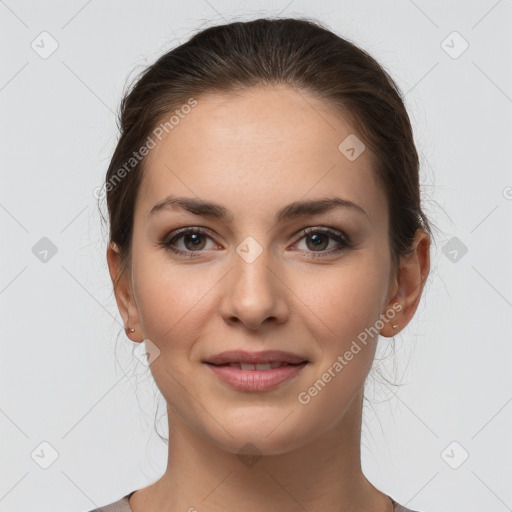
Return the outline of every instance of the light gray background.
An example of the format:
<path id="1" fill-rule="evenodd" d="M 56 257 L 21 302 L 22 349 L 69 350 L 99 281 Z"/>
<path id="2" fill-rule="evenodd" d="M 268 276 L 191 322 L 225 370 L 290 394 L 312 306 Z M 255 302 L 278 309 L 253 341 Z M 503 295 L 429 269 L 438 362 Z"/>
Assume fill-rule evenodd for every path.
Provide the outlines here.
<path id="1" fill-rule="evenodd" d="M 368 389 L 373 406 L 366 408 L 362 467 L 373 484 L 408 506 L 425 512 L 500 512 L 512 509 L 512 388 L 511 384 L 512 332 L 512 181 L 510 149 L 512 130 L 512 1 L 449 2 L 417 0 L 339 2 L 202 0 L 189 1 L 44 1 L 0 0 L 0 46 L 1 164 L 0 214 L 3 257 L 0 276 L 1 335 L 0 400 L 0 512 L 80 512 L 108 503 L 157 479 L 165 469 L 167 449 L 153 429 L 154 412 L 158 411 L 160 433 L 166 434 L 165 410 L 145 367 L 132 356 L 133 343 L 125 337 L 113 296 L 105 259 L 106 240 L 93 192 L 102 182 L 117 136 L 115 116 L 127 78 L 206 25 L 270 15 L 308 15 L 328 23 L 331 28 L 370 51 L 390 72 L 405 93 L 422 162 L 422 185 L 426 210 L 440 230 L 432 251 L 432 269 L 429 284 L 413 322 L 396 337 L 396 354 L 385 361 L 384 370 L 403 385 L 397 388 L 377 383 Z M 32 250 L 46 236 L 58 251 L 44 263 Z M 59 44 L 56 51 L 45 60 L 30 45 L 52 48 L 44 30 Z M 386 353 L 391 341 L 382 337 L 379 350 Z M 39 465 L 50 462 L 53 449 L 59 456 L 46 470 Z M 470 46 L 460 55 L 465 40 Z"/>

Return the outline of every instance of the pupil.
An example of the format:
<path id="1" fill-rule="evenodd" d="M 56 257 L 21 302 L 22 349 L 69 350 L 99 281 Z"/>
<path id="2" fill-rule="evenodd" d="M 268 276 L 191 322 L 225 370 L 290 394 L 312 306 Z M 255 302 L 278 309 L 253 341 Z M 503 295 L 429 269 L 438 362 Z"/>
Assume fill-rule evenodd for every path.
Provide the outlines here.
<path id="1" fill-rule="evenodd" d="M 323 234 L 314 234 L 310 236 L 314 246 L 318 248 L 318 246 L 322 245 L 323 242 L 326 242 L 322 240 Z"/>
<path id="2" fill-rule="evenodd" d="M 202 235 L 198 233 L 192 233 L 194 234 L 190 234 L 187 236 L 189 243 L 191 240 L 193 246 L 197 248 L 197 247 L 201 245 L 201 238 L 200 238 Z"/>

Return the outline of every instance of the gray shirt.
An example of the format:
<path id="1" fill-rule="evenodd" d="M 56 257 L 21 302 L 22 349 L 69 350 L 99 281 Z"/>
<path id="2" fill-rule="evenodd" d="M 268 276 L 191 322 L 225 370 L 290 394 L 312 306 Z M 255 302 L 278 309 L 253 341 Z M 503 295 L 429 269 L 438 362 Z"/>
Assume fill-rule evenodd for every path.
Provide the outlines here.
<path id="1" fill-rule="evenodd" d="M 129 499 L 133 493 L 137 491 L 133 491 L 116 502 L 99 508 L 90 512 L 133 512 L 129 505 Z M 394 506 L 393 512 L 416 512 L 404 507 L 396 502 L 393 498 L 389 497 L 392 502 Z"/>

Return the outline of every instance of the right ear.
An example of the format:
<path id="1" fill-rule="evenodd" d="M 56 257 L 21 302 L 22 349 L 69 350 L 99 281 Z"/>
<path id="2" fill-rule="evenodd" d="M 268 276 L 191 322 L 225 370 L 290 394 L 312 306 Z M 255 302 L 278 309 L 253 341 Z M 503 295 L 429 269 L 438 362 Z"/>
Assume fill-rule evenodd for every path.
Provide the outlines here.
<path id="1" fill-rule="evenodd" d="M 139 342 L 141 337 L 143 338 L 140 326 L 138 311 L 133 297 L 131 284 L 128 272 L 120 276 L 118 275 L 121 270 L 121 258 L 116 244 L 112 241 L 107 248 L 107 260 L 110 276 L 113 284 L 115 297 L 119 311 L 124 323 L 126 335 L 134 342 Z M 126 330 L 128 328 L 135 329 L 134 333 Z"/>

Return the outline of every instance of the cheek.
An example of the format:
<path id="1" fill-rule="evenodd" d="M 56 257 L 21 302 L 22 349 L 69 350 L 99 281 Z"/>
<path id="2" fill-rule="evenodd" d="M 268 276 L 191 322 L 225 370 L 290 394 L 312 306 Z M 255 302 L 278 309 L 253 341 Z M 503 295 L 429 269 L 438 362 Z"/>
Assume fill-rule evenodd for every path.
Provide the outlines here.
<path id="1" fill-rule="evenodd" d="M 191 371 L 197 371 L 196 363 L 190 366 L 189 361 L 196 359 L 196 343 L 207 331 L 207 323 L 213 311 L 205 311 L 217 280 L 206 269 L 200 270 L 193 265 L 185 266 L 167 264 L 160 259 L 140 257 L 133 280 L 138 312 L 144 337 L 156 345 L 160 351 L 158 356 L 151 365 L 151 371 L 155 382 L 168 404 L 192 417 L 202 414 L 200 408 L 195 409 L 195 403 L 184 390 L 190 387 L 186 383 L 197 378 Z"/>
<path id="2" fill-rule="evenodd" d="M 318 342 L 325 344 L 324 349 L 329 345 L 335 345 L 338 350 L 342 349 L 367 328 L 374 325 L 380 314 L 383 302 L 387 289 L 387 277 L 385 265 L 368 251 L 364 254 L 359 253 L 342 264 L 328 271 L 321 269 L 314 274 L 308 273 L 306 278 L 300 277 L 303 292 L 299 297 L 297 304 L 303 303 L 304 316 L 310 324 L 310 329 L 318 334 Z"/>
<path id="3" fill-rule="evenodd" d="M 158 257 L 140 255 L 133 277 L 135 298 L 144 336 L 152 340 L 162 351 L 171 350 L 178 350 L 192 340 L 197 338 L 208 318 L 205 310 L 216 282 L 212 274 L 204 267 L 193 265 L 175 265 L 167 263 L 159 253 Z"/>
<path id="4" fill-rule="evenodd" d="M 316 366 L 316 370 L 304 387 L 299 390 L 298 403 L 308 417 L 322 417 L 325 427 L 339 422 L 341 418 L 363 385 L 372 367 L 378 335 L 373 336 L 375 324 L 381 312 L 382 299 L 386 291 L 387 276 L 381 262 L 370 254 L 360 255 L 356 263 L 343 266 L 323 277 L 317 276 L 316 285 L 310 293 L 301 297 L 311 312 L 306 316 L 310 330 L 321 347 L 321 359 Z"/>

